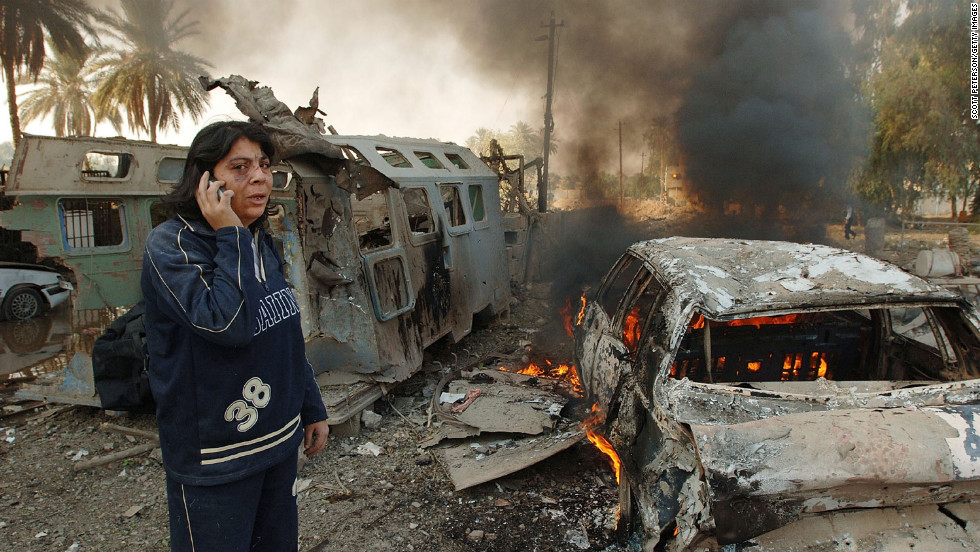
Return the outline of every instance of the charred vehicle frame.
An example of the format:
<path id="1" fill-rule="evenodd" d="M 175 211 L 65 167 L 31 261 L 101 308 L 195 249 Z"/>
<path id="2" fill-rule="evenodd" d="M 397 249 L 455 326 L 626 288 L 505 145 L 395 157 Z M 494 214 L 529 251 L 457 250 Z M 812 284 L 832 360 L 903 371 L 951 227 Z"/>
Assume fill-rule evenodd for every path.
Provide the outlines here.
<path id="1" fill-rule="evenodd" d="M 601 426 L 622 461 L 621 512 L 625 522 L 638 513 L 648 549 L 713 550 L 740 543 L 759 546 L 758 550 L 830 549 L 846 541 L 860 549 L 917 538 L 957 546 L 976 547 L 980 482 L 980 317 L 965 299 L 877 259 L 827 246 L 742 240 L 670 238 L 633 244 L 609 272 L 588 303 L 576 332 L 576 353 L 583 386 L 602 418 Z"/>

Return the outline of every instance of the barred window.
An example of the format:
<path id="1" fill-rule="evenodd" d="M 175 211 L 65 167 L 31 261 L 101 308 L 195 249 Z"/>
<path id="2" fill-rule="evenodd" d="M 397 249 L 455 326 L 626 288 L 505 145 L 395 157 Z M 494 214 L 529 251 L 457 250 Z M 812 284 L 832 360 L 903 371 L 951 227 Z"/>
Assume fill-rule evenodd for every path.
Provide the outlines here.
<path id="1" fill-rule="evenodd" d="M 102 199 L 74 198 L 60 200 L 59 204 L 64 240 L 67 249 L 110 247 L 122 245 L 126 241 L 123 222 L 124 210 L 122 201 L 117 199 Z"/>

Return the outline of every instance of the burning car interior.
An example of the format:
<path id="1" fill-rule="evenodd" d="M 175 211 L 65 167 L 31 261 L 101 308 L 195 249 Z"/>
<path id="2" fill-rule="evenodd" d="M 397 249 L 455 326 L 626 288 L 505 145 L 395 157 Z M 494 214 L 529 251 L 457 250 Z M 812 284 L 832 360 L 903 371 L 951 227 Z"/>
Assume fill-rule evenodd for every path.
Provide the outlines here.
<path id="1" fill-rule="evenodd" d="M 635 243 L 613 266 L 576 321 L 576 358 L 582 385 L 599 418 L 595 428 L 622 462 L 621 511 L 625 520 L 641 521 L 650 550 L 717 550 L 723 545 L 752 541 L 765 550 L 786 550 L 787 534 L 818 524 L 830 535 L 848 514 L 871 519 L 910 506 L 959 524 L 965 518 L 941 514 L 969 503 L 976 490 L 975 407 L 980 370 L 980 333 L 976 309 L 964 299 L 883 262 L 851 252 L 813 244 L 677 237 Z M 863 543 L 875 542 L 909 530 L 904 521 L 891 527 L 876 520 Z M 914 530 L 926 535 L 942 524 L 933 520 Z M 875 444 L 852 448 L 852 441 Z M 927 509 L 937 503 L 947 510 Z"/>
<path id="2" fill-rule="evenodd" d="M 980 347 L 976 334 L 955 309 L 944 307 L 897 307 L 809 312 L 772 316 L 760 316 L 723 321 L 707 320 L 699 313 L 694 316 L 686 331 L 677 355 L 670 369 L 671 379 L 687 378 L 694 382 L 744 385 L 750 387 L 760 382 L 814 381 L 820 378 L 835 381 L 890 381 L 900 387 L 977 378 Z M 706 369 L 705 358 L 710 358 L 710 369 Z"/>

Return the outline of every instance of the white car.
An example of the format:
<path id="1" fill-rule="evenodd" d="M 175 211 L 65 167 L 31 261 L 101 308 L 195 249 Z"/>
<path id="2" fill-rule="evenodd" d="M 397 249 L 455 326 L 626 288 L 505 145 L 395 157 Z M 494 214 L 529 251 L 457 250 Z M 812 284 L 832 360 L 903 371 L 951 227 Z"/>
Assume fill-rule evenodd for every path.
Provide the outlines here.
<path id="1" fill-rule="evenodd" d="M 73 285 L 56 271 L 44 266 L 26 263 L 0 262 L 0 318 L 11 320 L 25 320 L 38 315 L 65 302 L 70 297 Z"/>

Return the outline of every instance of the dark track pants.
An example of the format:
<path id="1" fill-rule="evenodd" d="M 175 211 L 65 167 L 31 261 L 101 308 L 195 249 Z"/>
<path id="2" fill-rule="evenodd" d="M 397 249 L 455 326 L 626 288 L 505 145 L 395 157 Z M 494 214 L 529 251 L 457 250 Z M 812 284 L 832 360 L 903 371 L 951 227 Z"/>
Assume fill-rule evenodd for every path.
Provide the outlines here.
<path id="1" fill-rule="evenodd" d="M 171 550 L 175 552 L 295 552 L 298 547 L 298 522 L 296 497 L 294 492 L 297 473 L 297 456 L 291 454 L 285 461 L 237 482 L 212 486 L 197 486 L 180 484 L 167 477 L 167 489 L 170 526 Z"/>

